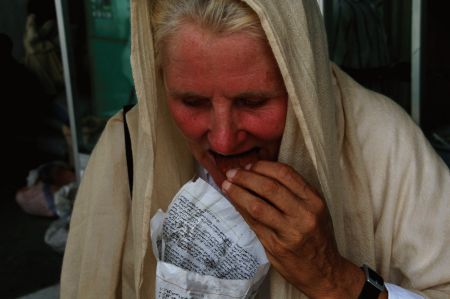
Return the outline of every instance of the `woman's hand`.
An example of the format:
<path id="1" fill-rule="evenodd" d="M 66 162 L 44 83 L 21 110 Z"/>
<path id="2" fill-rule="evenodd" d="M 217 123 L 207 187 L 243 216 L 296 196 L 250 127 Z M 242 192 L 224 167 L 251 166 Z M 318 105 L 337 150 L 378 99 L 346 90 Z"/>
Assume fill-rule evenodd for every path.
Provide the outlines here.
<path id="1" fill-rule="evenodd" d="M 227 172 L 227 179 L 222 185 L 223 191 L 255 232 L 265 249 L 270 262 L 283 277 L 311 298 L 357 298 L 364 283 L 364 275 L 358 267 L 342 257 L 337 250 L 331 218 L 325 202 L 303 179 L 297 172 L 287 165 L 276 162 L 260 161 L 243 169 L 234 169 Z"/>

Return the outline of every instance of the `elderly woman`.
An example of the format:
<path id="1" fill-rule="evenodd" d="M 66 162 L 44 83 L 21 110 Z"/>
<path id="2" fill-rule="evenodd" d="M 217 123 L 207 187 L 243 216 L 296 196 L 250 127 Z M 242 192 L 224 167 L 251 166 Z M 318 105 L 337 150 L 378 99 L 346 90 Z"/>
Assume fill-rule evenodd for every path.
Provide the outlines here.
<path id="1" fill-rule="evenodd" d="M 132 199 L 129 193 L 123 135 L 123 120 L 120 113 L 110 120 L 91 158 L 78 194 L 65 256 L 61 284 L 63 298 L 154 298 L 156 262 L 149 240 L 150 219 L 159 208 L 166 209 L 178 189 L 196 173 L 223 192 L 250 225 L 263 245 L 272 266 L 261 298 L 387 298 L 388 291 L 391 298 L 448 298 L 450 294 L 450 203 L 450 173 L 407 115 L 391 101 L 360 86 L 329 62 L 321 16 L 315 0 L 245 0 L 132 0 L 132 64 L 139 102 L 126 116 L 130 131 L 134 165 Z M 374 271 L 360 270 L 367 263 Z M 380 276 L 386 281 L 387 291 L 383 285 Z"/>

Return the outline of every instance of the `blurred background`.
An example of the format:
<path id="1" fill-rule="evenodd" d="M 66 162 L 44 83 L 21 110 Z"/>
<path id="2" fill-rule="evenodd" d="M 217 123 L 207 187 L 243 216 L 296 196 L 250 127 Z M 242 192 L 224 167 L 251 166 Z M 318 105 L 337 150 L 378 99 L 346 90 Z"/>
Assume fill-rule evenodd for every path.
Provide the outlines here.
<path id="1" fill-rule="evenodd" d="M 58 284 L 71 211 L 78 184 L 91 152 L 108 119 L 126 105 L 136 103 L 129 59 L 130 53 L 130 8 L 127 0 L 0 0 L 0 94 L 2 101 L 1 131 L 4 139 L 1 158 L 4 172 L 0 186 L 0 298 L 58 298 Z M 436 150 L 449 165 L 450 161 L 450 39 L 447 32 L 450 27 L 449 2 L 444 0 L 318 0 L 323 13 L 328 35 L 330 58 L 362 85 L 389 96 L 408 112 L 424 132 Z"/>

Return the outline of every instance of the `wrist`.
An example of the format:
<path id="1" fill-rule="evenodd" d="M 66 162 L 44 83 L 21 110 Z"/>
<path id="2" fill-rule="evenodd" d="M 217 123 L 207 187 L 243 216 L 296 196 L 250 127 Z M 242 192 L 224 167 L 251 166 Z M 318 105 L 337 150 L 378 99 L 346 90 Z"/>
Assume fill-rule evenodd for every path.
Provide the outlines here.
<path id="1" fill-rule="evenodd" d="M 346 270 L 341 273 L 342 277 L 340 286 L 339 290 L 333 298 L 358 298 L 365 283 L 365 277 L 364 273 L 361 268 L 347 260 L 345 260 L 345 265 L 342 269 Z"/>
<path id="2" fill-rule="evenodd" d="M 336 299 L 351 298 L 358 299 L 360 296 L 366 282 L 366 276 L 363 270 L 358 266 L 347 260 L 342 258 L 341 262 L 335 267 L 335 273 L 331 276 L 332 279 L 322 283 L 319 289 L 321 291 L 315 291 L 310 290 L 309 292 L 304 289 L 303 290 L 310 298 L 331 299 Z M 388 299 L 388 293 L 386 289 L 379 294 L 377 299 Z"/>
<path id="3" fill-rule="evenodd" d="M 311 291 L 308 295 L 311 298 L 332 299 L 353 298 L 357 299 L 360 294 L 365 282 L 365 276 L 363 271 L 358 266 L 345 259 L 343 257 L 341 261 L 334 269 L 331 281 L 323 282 L 320 288 L 320 292 L 315 292 L 313 296 Z"/>

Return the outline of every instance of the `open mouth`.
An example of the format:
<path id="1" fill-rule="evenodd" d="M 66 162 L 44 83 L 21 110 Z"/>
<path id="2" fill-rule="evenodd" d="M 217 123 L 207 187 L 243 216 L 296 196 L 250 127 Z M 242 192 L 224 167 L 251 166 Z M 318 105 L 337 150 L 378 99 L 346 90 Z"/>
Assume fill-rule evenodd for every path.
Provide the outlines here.
<path id="1" fill-rule="evenodd" d="M 237 168 L 241 168 L 245 167 L 248 163 L 254 163 L 260 160 L 260 149 L 258 146 L 247 151 L 238 154 L 226 155 L 220 154 L 209 149 L 210 154 L 214 159 L 216 164 L 223 174 L 230 169 Z"/>

